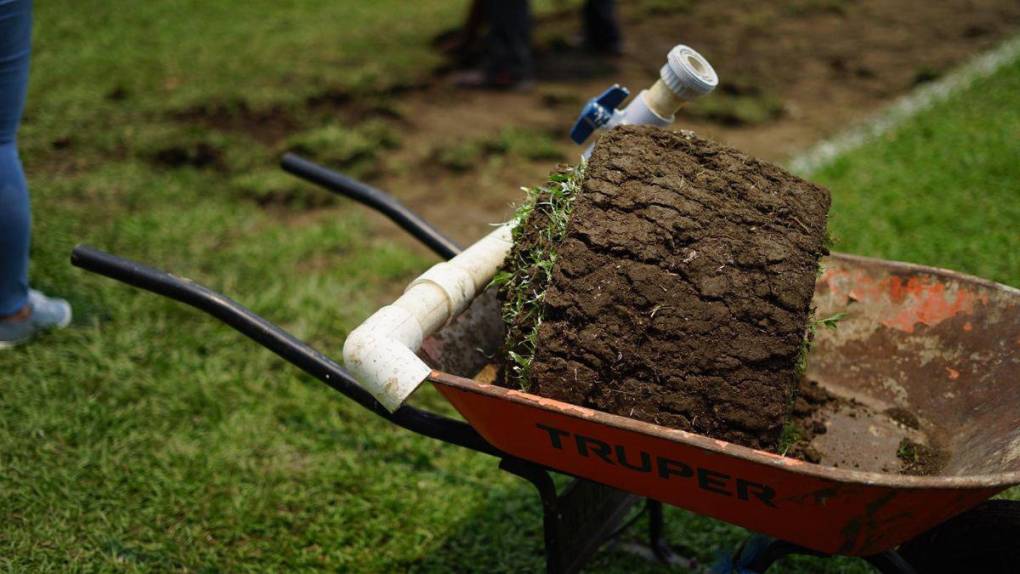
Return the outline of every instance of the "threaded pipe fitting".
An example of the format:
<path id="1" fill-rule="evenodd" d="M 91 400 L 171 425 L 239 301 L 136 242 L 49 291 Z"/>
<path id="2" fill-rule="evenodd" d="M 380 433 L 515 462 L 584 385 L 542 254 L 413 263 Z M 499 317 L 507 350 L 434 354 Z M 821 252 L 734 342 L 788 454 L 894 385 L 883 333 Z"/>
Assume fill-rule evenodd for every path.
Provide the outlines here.
<path id="1" fill-rule="evenodd" d="M 660 76 L 662 80 L 678 98 L 689 101 L 702 96 L 714 90 L 718 83 L 718 76 L 709 62 L 695 50 L 685 45 L 680 44 L 671 49 L 667 56 L 667 61 L 660 70 Z"/>

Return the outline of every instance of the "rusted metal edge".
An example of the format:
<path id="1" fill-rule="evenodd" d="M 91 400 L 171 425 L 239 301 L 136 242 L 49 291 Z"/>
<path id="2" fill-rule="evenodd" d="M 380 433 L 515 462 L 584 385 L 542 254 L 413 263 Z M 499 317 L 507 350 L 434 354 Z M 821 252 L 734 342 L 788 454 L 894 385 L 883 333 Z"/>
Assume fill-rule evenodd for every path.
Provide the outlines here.
<path id="1" fill-rule="evenodd" d="M 1002 291 L 1014 296 L 1020 296 L 1020 288 L 1014 287 L 976 276 L 949 269 L 929 266 L 906 262 L 885 260 L 878 258 L 835 252 L 821 259 L 823 267 L 826 260 L 837 260 L 857 262 L 872 265 L 879 266 L 892 272 L 919 272 L 951 278 L 955 280 L 964 280 L 969 283 L 977 284 L 983 287 Z"/>

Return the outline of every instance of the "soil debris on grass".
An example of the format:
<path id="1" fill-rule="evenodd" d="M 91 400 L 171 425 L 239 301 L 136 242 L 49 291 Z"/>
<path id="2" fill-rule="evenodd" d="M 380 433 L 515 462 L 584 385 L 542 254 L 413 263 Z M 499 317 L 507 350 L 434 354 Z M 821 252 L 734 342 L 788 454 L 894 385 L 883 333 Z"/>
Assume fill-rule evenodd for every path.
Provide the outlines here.
<path id="1" fill-rule="evenodd" d="M 795 401 L 800 377 L 796 368 L 803 350 L 819 258 L 826 253 L 826 220 L 830 199 L 827 191 L 771 165 L 687 132 L 673 132 L 641 126 L 625 126 L 603 135 L 585 169 L 560 178 L 552 193 L 570 198 L 569 209 L 557 207 L 543 194 L 534 194 L 520 219 L 507 271 L 515 280 L 503 291 L 508 332 L 507 353 L 515 368 L 507 369 L 502 384 L 559 400 L 757 448 L 776 449 Z"/>
<path id="2" fill-rule="evenodd" d="M 544 161 L 559 161 L 564 159 L 564 155 L 558 147 L 553 134 L 540 130 L 519 127 L 502 129 L 498 134 L 490 137 L 471 139 L 461 139 L 435 144 L 429 156 L 431 161 L 452 172 L 465 173 L 476 169 L 491 158 L 500 157 L 533 162 Z"/>
<path id="3" fill-rule="evenodd" d="M 223 157 L 222 150 L 207 142 L 200 141 L 188 146 L 180 145 L 172 145 L 156 151 L 152 156 L 153 162 L 164 167 L 176 168 L 188 166 L 197 168 L 222 167 Z"/>

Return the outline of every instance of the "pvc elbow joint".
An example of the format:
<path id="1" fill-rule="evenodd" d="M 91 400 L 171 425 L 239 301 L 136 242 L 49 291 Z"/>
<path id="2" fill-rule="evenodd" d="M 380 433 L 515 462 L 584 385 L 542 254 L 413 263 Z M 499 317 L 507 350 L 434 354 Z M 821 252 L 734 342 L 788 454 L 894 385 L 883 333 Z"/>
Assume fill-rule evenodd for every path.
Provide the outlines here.
<path id="1" fill-rule="evenodd" d="M 411 283 L 402 296 L 390 305 L 382 308 L 349 334 L 343 348 L 345 366 L 360 384 L 391 412 L 396 410 L 431 373 L 431 369 L 416 353 L 425 338 L 436 332 L 465 309 L 490 280 L 504 260 L 512 245 L 511 228 L 508 224 L 500 227 L 449 261 L 435 265 Z"/>
<path id="2" fill-rule="evenodd" d="M 348 335 L 343 348 L 345 366 L 360 383 L 390 412 L 394 412 L 432 371 L 415 353 L 422 343 L 424 335 L 416 318 L 409 311 L 393 305 L 382 308 Z"/>

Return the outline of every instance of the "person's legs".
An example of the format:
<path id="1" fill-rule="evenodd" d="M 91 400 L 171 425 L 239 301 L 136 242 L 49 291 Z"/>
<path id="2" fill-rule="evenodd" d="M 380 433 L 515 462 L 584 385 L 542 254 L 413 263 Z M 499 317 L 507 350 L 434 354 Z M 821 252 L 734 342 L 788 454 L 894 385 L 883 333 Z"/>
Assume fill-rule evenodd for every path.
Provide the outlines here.
<path id="1" fill-rule="evenodd" d="M 24 308 L 28 300 L 28 283 L 27 278 L 30 229 L 30 212 L 28 195 L 17 154 L 13 144 L 0 144 L 0 317 L 12 315 Z"/>
<path id="2" fill-rule="evenodd" d="M 27 87 L 31 40 L 32 0 L 0 0 L 0 349 L 7 349 L 24 342 L 43 330 L 68 326 L 72 317 L 72 310 L 67 301 L 48 297 L 28 287 L 27 275 L 31 219 L 27 185 L 16 147 L 16 136 L 24 104 Z"/>
<path id="3" fill-rule="evenodd" d="M 486 10 L 490 27 L 487 40 L 487 72 L 490 82 L 496 83 L 511 84 L 530 79 L 533 73 L 531 47 L 531 14 L 528 0 L 488 0 Z"/>
<path id="4" fill-rule="evenodd" d="M 32 0 L 0 0 L 0 317 L 12 315 L 25 308 L 28 303 L 29 293 L 27 277 L 30 233 L 30 211 L 27 185 L 15 145 L 16 134 L 22 111 L 27 87 L 30 50 L 32 11 Z"/>
<path id="5" fill-rule="evenodd" d="M 582 12 L 586 46 L 592 50 L 612 54 L 619 53 L 621 49 L 621 38 L 620 29 L 617 19 L 614 0 L 586 0 Z"/>

